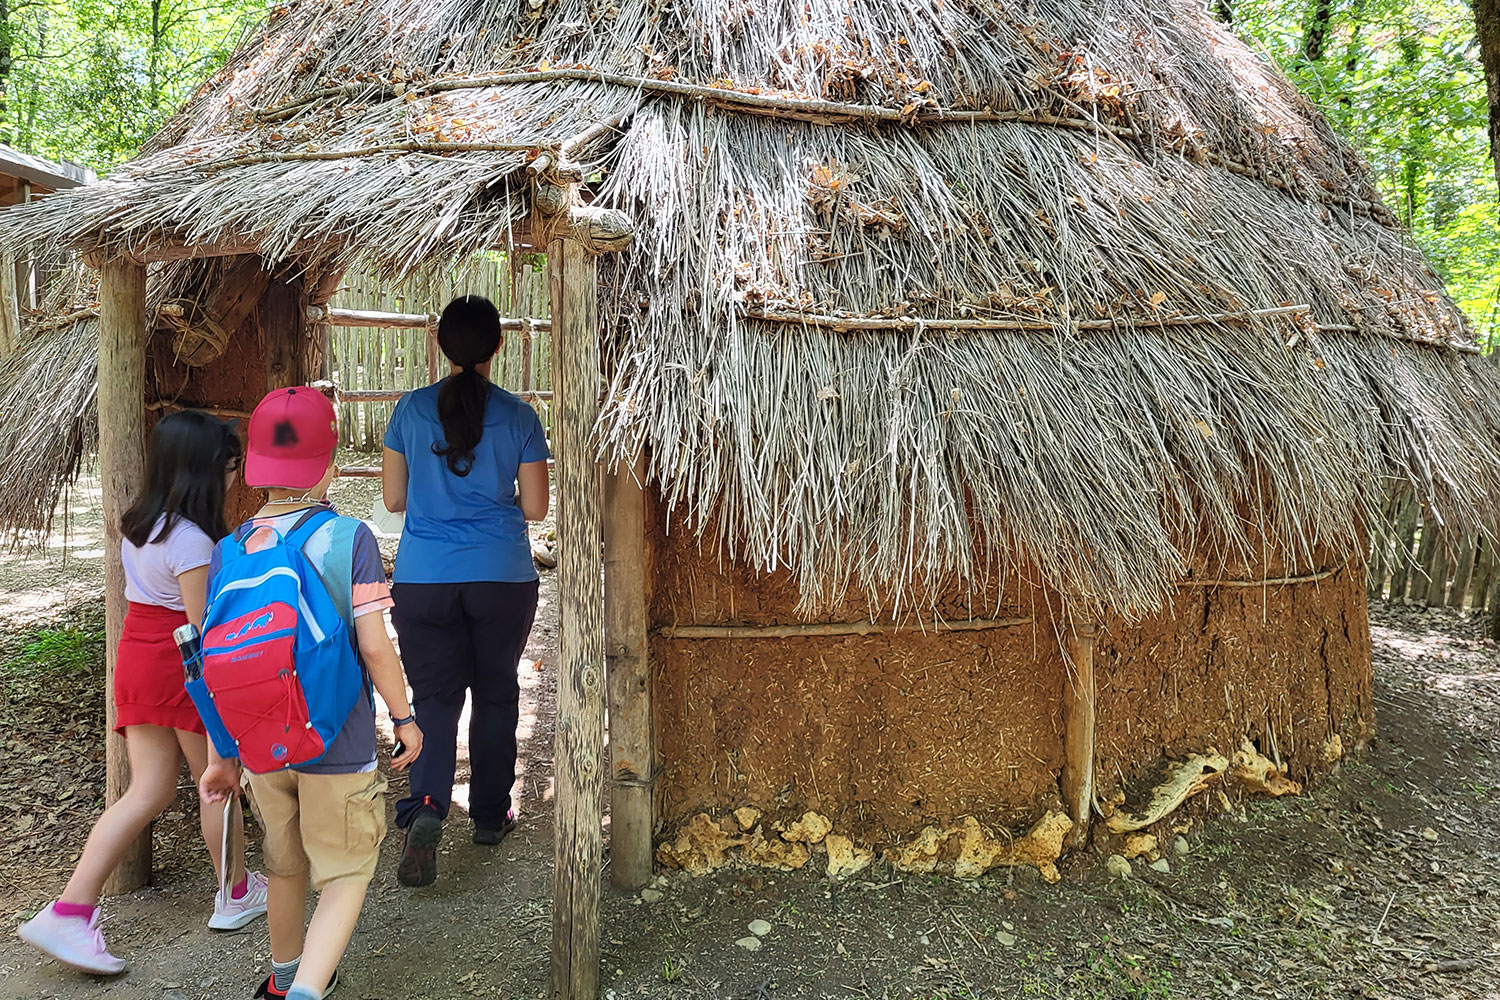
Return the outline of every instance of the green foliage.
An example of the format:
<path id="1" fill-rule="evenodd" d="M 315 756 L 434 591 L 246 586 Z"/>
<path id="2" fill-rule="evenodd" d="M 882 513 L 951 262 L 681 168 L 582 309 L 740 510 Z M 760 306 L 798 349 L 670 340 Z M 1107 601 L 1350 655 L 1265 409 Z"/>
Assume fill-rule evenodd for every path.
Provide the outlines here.
<path id="1" fill-rule="evenodd" d="M 1417 242 L 1475 324 L 1483 342 L 1500 340 L 1500 233 L 1495 175 L 1488 157 L 1486 92 L 1472 9 L 1465 0 L 1242 0 L 1232 5 L 1235 29 L 1274 60 L 1370 163 L 1382 194 L 1407 222 Z M 1308 59 L 1308 35 L 1325 12 L 1329 18 L 1320 58 Z"/>
<path id="2" fill-rule="evenodd" d="M 100 667 L 103 657 L 104 633 L 93 629 L 69 628 L 54 629 L 44 628 L 36 631 L 27 638 L 17 655 L 11 658 L 5 666 L 5 672 L 14 675 L 44 675 L 85 673 Z"/>
<path id="3" fill-rule="evenodd" d="M 0 142 L 43 157 L 81 162 L 102 171 L 133 156 L 139 148 L 225 60 L 247 27 L 266 12 L 263 0 L 0 0 Z M 2 53 L 8 47 L 11 53 L 8 74 Z"/>

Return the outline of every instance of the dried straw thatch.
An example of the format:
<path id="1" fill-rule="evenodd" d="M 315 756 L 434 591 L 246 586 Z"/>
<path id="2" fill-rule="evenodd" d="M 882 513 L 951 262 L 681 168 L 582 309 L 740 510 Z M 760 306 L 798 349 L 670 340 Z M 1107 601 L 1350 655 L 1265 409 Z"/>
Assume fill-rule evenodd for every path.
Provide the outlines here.
<path id="1" fill-rule="evenodd" d="M 1370 186 L 1367 170 L 1306 101 L 1190 0 L 1005 3 L 869 0 L 757 4 L 736 0 L 527 0 L 367 0 L 334 5 L 310 0 L 282 6 L 137 160 L 101 183 L 25 210 L 0 246 L 28 239 L 138 253 L 194 243 L 335 267 L 358 262 L 403 272 L 505 243 L 530 210 L 523 168 L 542 149 L 581 163 L 596 202 L 629 210 L 639 227 L 635 249 L 609 267 L 604 294 L 612 391 L 599 427 L 602 450 L 623 456 L 648 443 L 653 477 L 689 523 L 759 567 L 791 566 L 811 605 L 855 585 L 884 607 L 918 603 L 942 581 L 1022 566 L 1074 600 L 1133 612 L 1155 606 L 1192 565 L 1342 557 L 1357 552 L 1390 483 L 1406 483 L 1446 518 L 1487 524 L 1500 494 L 1500 376 L 1475 355 L 1465 321 Z"/>

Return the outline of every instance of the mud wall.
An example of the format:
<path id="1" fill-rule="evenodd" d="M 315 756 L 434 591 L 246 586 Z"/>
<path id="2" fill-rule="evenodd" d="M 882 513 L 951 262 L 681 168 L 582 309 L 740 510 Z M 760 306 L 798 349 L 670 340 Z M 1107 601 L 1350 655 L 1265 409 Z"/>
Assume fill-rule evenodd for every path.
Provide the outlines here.
<path id="1" fill-rule="evenodd" d="M 1228 755 L 1248 736 L 1263 754 L 1285 760 L 1292 778 L 1303 783 L 1329 770 L 1336 748 L 1328 739 L 1336 734 L 1343 749 L 1355 747 L 1373 728 L 1371 653 L 1363 569 L 1355 563 L 1323 579 L 1277 586 L 1189 586 L 1181 588 L 1169 609 L 1130 626 L 1117 619 L 1103 623 L 1096 640 L 1095 669 L 1097 686 L 1096 785 L 1101 796 L 1149 781 L 1161 761 L 1212 747 Z M 1235 575 L 1249 580 L 1258 574 L 1248 571 Z"/>
<path id="2" fill-rule="evenodd" d="M 660 635 L 661 625 L 761 625 L 798 622 L 796 585 L 786 573 L 763 576 L 700 553 L 688 533 L 668 530 L 662 512 L 648 513 L 654 707 L 658 750 L 658 815 L 661 829 L 671 830 L 696 813 L 754 806 L 772 820 L 790 821 L 811 809 L 825 815 L 841 833 L 870 842 L 890 843 L 970 814 L 995 827 L 1024 826 L 1057 801 L 1056 774 L 1061 765 L 1061 702 L 1063 664 L 1042 594 L 1013 581 L 973 600 L 955 589 L 944 613 L 951 617 L 1034 618 L 1035 624 L 976 631 L 743 639 L 676 639 Z M 868 622 L 865 599 L 857 595 L 820 611 L 816 621 Z"/>
<path id="3" fill-rule="evenodd" d="M 1057 779 L 1062 765 L 1061 700 L 1067 675 L 1046 593 L 1016 582 L 973 597 L 956 587 L 943 603 L 948 617 L 1031 618 L 1030 626 L 973 631 L 767 638 L 673 638 L 662 629 L 682 625 L 768 625 L 800 622 L 796 584 L 786 572 L 763 576 L 699 548 L 691 534 L 669 526 L 658 499 L 649 498 L 647 533 L 654 705 L 658 758 L 658 833 L 669 834 L 701 811 L 720 817 L 743 805 L 762 810 L 771 822 L 790 823 L 809 809 L 827 816 L 838 831 L 870 845 L 900 843 L 930 824 L 945 828 L 971 814 L 987 827 L 1020 830 L 1059 804 Z M 1096 642 L 1098 795 L 1145 793 L 1167 761 L 1212 748 L 1231 755 L 1247 736 L 1263 754 L 1283 760 L 1297 782 L 1316 778 L 1370 733 L 1373 718 L 1369 637 L 1362 568 L 1355 564 L 1318 579 L 1275 586 L 1185 585 L 1167 608 L 1141 622 L 1102 621 Z M 869 618 L 864 597 L 854 595 L 814 616 L 822 622 L 857 622 Z M 1219 568 L 1214 576 L 1235 581 L 1310 574 L 1318 570 L 1278 565 L 1258 570 Z"/>

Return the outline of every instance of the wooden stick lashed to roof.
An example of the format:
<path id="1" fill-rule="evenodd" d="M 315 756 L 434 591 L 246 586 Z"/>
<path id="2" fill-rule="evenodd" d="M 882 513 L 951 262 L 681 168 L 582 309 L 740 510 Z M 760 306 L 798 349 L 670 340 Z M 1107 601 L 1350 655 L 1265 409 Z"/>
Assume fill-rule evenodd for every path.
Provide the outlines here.
<path id="1" fill-rule="evenodd" d="M 769 625 L 692 625 L 664 626 L 654 630 L 653 635 L 670 640 L 727 639 L 768 639 L 835 636 L 865 636 L 928 631 L 939 632 L 979 631 L 1010 628 L 1034 624 L 1032 616 L 998 619 L 959 619 L 910 625 L 896 625 L 863 621 L 835 623 L 800 623 Z"/>
<path id="2" fill-rule="evenodd" d="M 1088 116 L 1068 117 L 1038 111 L 940 108 L 919 101 L 900 108 L 874 104 L 855 104 L 791 94 L 750 93 L 740 89 L 639 76 L 581 67 L 553 68 L 435 80 L 420 86 L 351 84 L 320 89 L 279 107 L 256 112 L 260 121 L 277 122 L 294 116 L 299 110 L 324 99 L 357 96 L 379 100 L 414 94 L 430 94 L 560 81 L 592 83 L 684 98 L 730 111 L 831 125 L 863 122 L 925 126 L 957 124 L 1008 123 L 1044 125 L 1108 136 L 1123 143 L 1143 139 L 1140 131 Z M 1239 162 L 1216 150 L 1198 149 L 1197 154 L 1206 162 L 1290 194 L 1299 193 L 1285 181 L 1252 164 Z M 1309 188 L 1301 193 L 1323 203 L 1345 206 L 1358 213 L 1388 221 L 1394 219 L 1384 205 L 1333 192 Z M 588 144 L 584 142 L 574 140 L 576 149 Z"/>
<path id="3" fill-rule="evenodd" d="M 325 161 L 357 158 L 397 153 L 405 154 L 422 153 L 440 154 L 474 152 L 532 152 L 546 143 L 432 142 L 399 142 L 344 149 L 330 149 L 269 151 L 227 160 L 208 160 L 194 165 L 200 170 L 215 171 L 264 163 L 276 163 L 306 161 Z"/>
<path id="4" fill-rule="evenodd" d="M 1059 328 L 1059 324 L 1042 321 L 1003 319 L 927 319 L 909 316 L 877 317 L 845 316 L 772 310 L 748 310 L 742 315 L 749 319 L 824 328 L 840 331 L 879 330 L 997 330 L 1052 331 Z M 1289 306 L 1204 315 L 1169 316 L 1160 318 L 1131 316 L 1118 319 L 1084 320 L 1065 325 L 1084 330 L 1106 330 L 1129 325 L 1141 327 L 1191 326 L 1223 323 L 1245 323 L 1258 319 L 1305 314 L 1311 311 L 1308 305 Z"/>
<path id="5" fill-rule="evenodd" d="M 961 319 L 902 316 L 849 316 L 833 314 L 806 313 L 777 309 L 766 310 L 750 309 L 740 313 L 743 318 L 775 323 L 833 330 L 838 332 L 923 330 L 1055 332 L 1061 329 L 1084 330 L 1112 330 L 1131 327 L 1156 328 L 1248 323 L 1256 320 L 1309 314 L 1311 310 L 1307 304 L 1223 313 L 1157 317 L 1137 316 L 1058 323 L 1040 320 L 988 318 Z M 1367 330 L 1351 325 L 1319 325 L 1317 332 L 1358 332 L 1403 342 L 1472 354 L 1483 353 L 1478 346 L 1459 341 L 1444 341 L 1420 337 L 1391 330 Z"/>

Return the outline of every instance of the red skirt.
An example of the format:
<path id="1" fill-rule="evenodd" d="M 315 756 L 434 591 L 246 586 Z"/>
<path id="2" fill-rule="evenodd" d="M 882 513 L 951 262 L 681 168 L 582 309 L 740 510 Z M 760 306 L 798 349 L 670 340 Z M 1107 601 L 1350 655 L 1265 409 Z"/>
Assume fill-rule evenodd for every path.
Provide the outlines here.
<path id="1" fill-rule="evenodd" d="M 171 633 L 189 620 L 184 612 L 153 605 L 130 602 L 123 625 L 114 676 L 115 731 L 123 731 L 127 726 L 152 725 L 204 734 L 206 730 L 185 689 L 182 660 Z"/>

